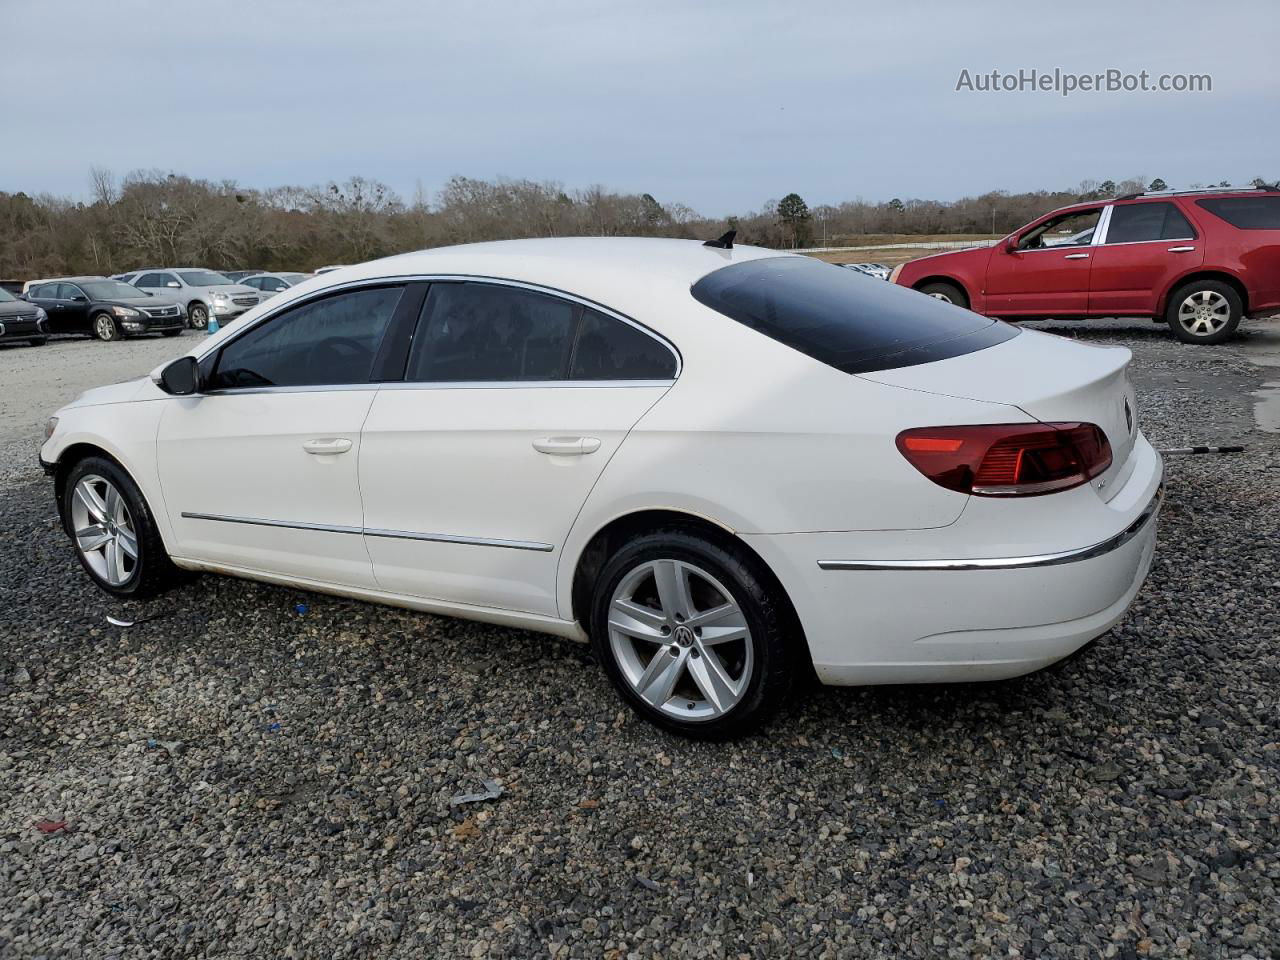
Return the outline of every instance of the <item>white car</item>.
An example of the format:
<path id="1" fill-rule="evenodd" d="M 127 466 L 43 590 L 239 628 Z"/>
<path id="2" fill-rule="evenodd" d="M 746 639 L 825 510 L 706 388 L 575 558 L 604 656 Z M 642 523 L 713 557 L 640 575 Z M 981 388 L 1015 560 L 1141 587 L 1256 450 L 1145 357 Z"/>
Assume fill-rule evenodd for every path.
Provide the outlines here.
<path id="1" fill-rule="evenodd" d="M 250 287 L 257 291 L 261 300 L 265 300 L 306 280 L 313 275 L 294 272 L 287 272 L 275 273 L 267 272 L 244 276 L 238 282 L 243 285 Z"/>
<path id="2" fill-rule="evenodd" d="M 776 707 L 810 663 L 821 681 L 842 685 L 999 679 L 1037 670 L 1071 653 L 1118 621 L 1144 581 L 1154 548 L 1163 462 L 1138 429 L 1125 348 L 1086 345 L 1005 324 L 804 256 L 738 246 L 723 237 L 718 246 L 666 239 L 542 239 L 443 248 L 371 262 L 294 286 L 144 379 L 92 390 L 56 413 L 41 453 L 79 559 L 95 583 L 117 597 L 150 595 L 173 583 L 177 569 L 223 573 L 591 641 L 621 695 L 645 718 L 685 734 L 720 738 L 751 727 Z"/>

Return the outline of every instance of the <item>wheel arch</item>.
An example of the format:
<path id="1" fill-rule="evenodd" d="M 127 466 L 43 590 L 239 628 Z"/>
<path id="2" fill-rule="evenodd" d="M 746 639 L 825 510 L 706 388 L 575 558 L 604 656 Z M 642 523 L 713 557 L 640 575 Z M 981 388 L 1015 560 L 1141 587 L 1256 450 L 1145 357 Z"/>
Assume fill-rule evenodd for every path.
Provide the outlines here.
<path id="1" fill-rule="evenodd" d="M 1238 277 L 1228 271 L 1209 268 L 1196 268 L 1172 281 L 1163 293 L 1157 306 L 1157 316 L 1164 316 L 1174 295 L 1182 288 L 1192 283 L 1207 280 L 1222 282 L 1232 287 L 1241 299 L 1243 317 L 1249 314 L 1249 301 L 1247 287 Z"/>
<path id="2" fill-rule="evenodd" d="M 78 440 L 69 444 L 60 451 L 54 466 L 53 477 L 56 503 L 58 507 L 60 521 L 67 527 L 67 513 L 64 507 L 68 479 L 76 464 L 89 457 L 100 457 L 109 461 L 128 476 L 144 499 L 152 517 L 156 519 L 155 526 L 167 551 L 169 547 L 167 524 L 162 522 L 143 485 L 134 471 L 129 468 L 119 455 L 103 446 L 88 440 Z"/>
<path id="3" fill-rule="evenodd" d="M 625 513 L 608 521 L 588 539 L 575 561 L 571 587 L 571 617 L 581 625 L 589 624 L 591 600 L 597 577 L 614 552 L 630 539 L 660 529 L 675 527 L 700 535 L 717 544 L 741 553 L 782 601 L 792 626 L 800 640 L 799 648 L 807 665 L 812 667 L 812 656 L 798 613 L 784 585 L 763 557 L 734 531 L 714 518 L 690 512 L 666 508 L 648 508 Z"/>
<path id="4" fill-rule="evenodd" d="M 973 293 L 962 280 L 955 276 L 935 273 L 923 277 L 912 283 L 911 289 L 918 290 L 931 283 L 945 283 L 957 287 L 965 296 L 968 304 L 971 308 L 975 300 Z"/>

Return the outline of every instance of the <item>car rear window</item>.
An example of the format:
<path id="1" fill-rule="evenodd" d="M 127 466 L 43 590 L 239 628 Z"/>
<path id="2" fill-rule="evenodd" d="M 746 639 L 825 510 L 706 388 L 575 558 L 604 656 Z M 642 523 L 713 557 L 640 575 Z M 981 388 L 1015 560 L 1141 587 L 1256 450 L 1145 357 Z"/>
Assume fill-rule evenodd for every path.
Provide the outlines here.
<path id="1" fill-rule="evenodd" d="M 1280 229 L 1280 196 L 1251 196 L 1210 198 L 1197 201 L 1198 205 L 1237 228 L 1244 229 Z"/>
<path id="2" fill-rule="evenodd" d="M 799 256 L 758 259 L 717 269 L 694 284 L 691 294 L 701 303 L 785 345 L 846 373 L 861 373 L 905 367 L 975 352 L 1017 336 L 1016 328 L 894 284 L 806 257 Z"/>

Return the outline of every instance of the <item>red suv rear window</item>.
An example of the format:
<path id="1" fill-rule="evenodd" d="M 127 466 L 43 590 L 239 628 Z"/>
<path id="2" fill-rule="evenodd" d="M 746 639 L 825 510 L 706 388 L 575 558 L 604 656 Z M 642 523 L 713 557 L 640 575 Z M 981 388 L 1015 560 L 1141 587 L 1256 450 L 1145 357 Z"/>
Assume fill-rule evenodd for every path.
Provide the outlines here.
<path id="1" fill-rule="evenodd" d="M 1267 195 L 1265 196 L 1252 196 L 1209 198 L 1196 201 L 1198 205 L 1223 220 L 1240 229 L 1262 229 L 1273 230 L 1280 229 L 1280 195 Z"/>

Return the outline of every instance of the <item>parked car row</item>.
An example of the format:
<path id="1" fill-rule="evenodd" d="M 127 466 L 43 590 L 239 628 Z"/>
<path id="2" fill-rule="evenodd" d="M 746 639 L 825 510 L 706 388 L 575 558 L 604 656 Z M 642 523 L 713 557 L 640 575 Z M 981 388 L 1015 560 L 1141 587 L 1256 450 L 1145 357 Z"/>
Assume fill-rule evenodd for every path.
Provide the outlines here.
<path id="1" fill-rule="evenodd" d="M 1053 211 L 1024 226 L 994 246 L 943 253 L 914 260 L 895 268 L 890 280 L 981 314 L 1008 320 L 1053 318 L 1146 317 L 1168 324 L 1176 337 L 1191 344 L 1218 344 L 1230 338 L 1244 316 L 1267 315 L 1280 309 L 1280 188 L 1267 187 L 1131 194 L 1111 200 L 1076 204 Z"/>
<path id="2" fill-rule="evenodd" d="M 33 345 L 43 345 L 50 334 L 88 334 L 107 341 L 120 339 L 124 336 L 151 333 L 175 336 L 181 333 L 186 323 L 185 309 L 174 299 L 154 296 L 117 280 L 98 276 L 61 278 L 32 282 L 18 299 L 5 291 L 0 298 L 0 340 L 25 340 Z"/>

